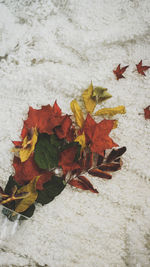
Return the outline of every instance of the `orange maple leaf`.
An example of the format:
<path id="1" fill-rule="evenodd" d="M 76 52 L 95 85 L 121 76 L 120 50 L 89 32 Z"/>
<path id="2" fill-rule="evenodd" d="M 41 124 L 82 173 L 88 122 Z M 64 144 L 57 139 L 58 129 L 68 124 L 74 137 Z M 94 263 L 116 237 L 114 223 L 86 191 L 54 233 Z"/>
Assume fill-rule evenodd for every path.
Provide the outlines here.
<path id="1" fill-rule="evenodd" d="M 120 64 L 119 64 L 116 69 L 117 70 L 113 70 L 113 72 L 116 76 L 117 80 L 122 79 L 120 78 L 125 78 L 122 74 L 125 72 L 129 65 L 125 66 L 121 68 L 120 69 Z"/>
<path id="2" fill-rule="evenodd" d="M 150 66 L 142 66 L 142 60 L 137 64 L 136 65 L 138 73 L 144 76 L 146 76 L 144 72 L 145 71 L 149 69 L 150 67 Z"/>

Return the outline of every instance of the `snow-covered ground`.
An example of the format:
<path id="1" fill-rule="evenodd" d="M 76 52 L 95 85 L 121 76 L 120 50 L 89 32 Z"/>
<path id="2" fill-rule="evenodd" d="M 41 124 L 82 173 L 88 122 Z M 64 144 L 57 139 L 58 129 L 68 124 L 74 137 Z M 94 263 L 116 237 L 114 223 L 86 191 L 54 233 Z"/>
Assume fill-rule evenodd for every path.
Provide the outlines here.
<path id="1" fill-rule="evenodd" d="M 52 202 L 44 207 L 38 206 L 32 219 L 24 222 L 20 227 L 14 237 L 0 246 L 0 266 L 8 267 L 17 266 L 84 267 L 123 267 L 127 266 L 146 267 L 150 266 L 150 159 L 149 155 L 150 137 L 150 120 L 146 121 L 141 113 L 146 106 L 150 105 L 150 69 L 146 73 L 146 78 L 135 71 L 137 63 L 143 58 L 143 65 L 150 65 L 150 0 L 91 0 L 33 0 L 0 0 L 0 185 L 4 186 L 13 170 L 12 165 L 11 140 L 18 140 L 24 119 L 26 118 L 29 106 L 36 108 L 54 102 L 55 98 L 64 112 L 70 113 L 70 101 L 74 98 L 80 99 L 81 94 L 88 86 L 92 80 L 95 86 L 99 85 L 108 88 L 113 97 L 105 102 L 101 107 L 113 107 L 119 105 L 125 105 L 127 113 L 123 115 L 116 115 L 115 118 L 119 119 L 119 126 L 112 133 L 113 140 L 121 146 L 127 146 L 127 151 L 123 157 L 124 164 L 121 170 L 113 174 L 113 180 L 107 181 L 89 176 L 90 180 L 99 191 L 99 195 L 74 189 L 69 186 Z M 120 62 L 122 66 L 129 65 L 125 73 L 126 79 L 116 80 L 112 71 Z"/>

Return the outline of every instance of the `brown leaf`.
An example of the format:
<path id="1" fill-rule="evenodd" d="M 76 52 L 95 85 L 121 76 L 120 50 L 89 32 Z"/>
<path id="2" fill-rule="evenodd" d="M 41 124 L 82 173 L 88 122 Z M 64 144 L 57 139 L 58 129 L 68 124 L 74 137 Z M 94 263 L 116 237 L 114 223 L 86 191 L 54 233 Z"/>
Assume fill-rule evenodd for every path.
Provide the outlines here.
<path id="1" fill-rule="evenodd" d="M 120 64 L 119 64 L 116 69 L 117 70 L 113 70 L 113 71 L 116 76 L 117 80 L 122 79 L 120 78 L 125 78 L 122 74 L 125 72 L 129 65 L 125 66 L 121 68 L 120 69 Z"/>
<path id="2" fill-rule="evenodd" d="M 149 69 L 150 67 L 150 66 L 142 66 L 142 60 L 137 64 L 136 65 L 138 73 L 144 76 L 146 76 L 144 72 L 145 71 Z"/>
<path id="3" fill-rule="evenodd" d="M 98 192 L 96 189 L 95 190 L 93 186 L 88 179 L 84 176 L 79 176 L 76 178 L 70 179 L 72 180 L 68 183 L 71 185 L 78 188 L 85 190 L 89 190 L 94 193 L 98 193 Z"/>
<path id="4" fill-rule="evenodd" d="M 95 169 L 91 169 L 87 172 L 91 175 L 96 176 L 102 178 L 109 179 L 113 178 L 111 177 L 113 176 L 108 173 L 101 170 L 97 168 Z"/>
<path id="5" fill-rule="evenodd" d="M 112 172 L 117 171 L 121 169 L 121 164 L 119 163 L 107 163 L 105 164 L 100 164 L 102 165 L 98 166 L 98 170 L 99 169 L 103 171 L 107 171 Z"/>
<path id="6" fill-rule="evenodd" d="M 116 159 L 117 158 L 118 158 L 124 154 L 126 150 L 126 147 L 122 147 L 115 150 L 114 148 L 112 151 L 111 151 L 106 160 L 107 164 L 108 163 Z"/>

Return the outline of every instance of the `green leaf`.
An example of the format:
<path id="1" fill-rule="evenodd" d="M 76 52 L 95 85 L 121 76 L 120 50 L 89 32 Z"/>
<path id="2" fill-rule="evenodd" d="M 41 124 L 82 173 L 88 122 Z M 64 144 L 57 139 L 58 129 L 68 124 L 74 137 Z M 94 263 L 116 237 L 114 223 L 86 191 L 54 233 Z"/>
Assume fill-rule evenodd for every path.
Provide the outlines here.
<path id="1" fill-rule="evenodd" d="M 58 148 L 56 145 L 56 140 L 54 140 L 54 137 L 51 137 L 47 134 L 41 134 L 39 137 L 37 144 L 36 144 L 34 157 L 35 161 L 37 164 L 39 168 L 49 170 L 53 168 L 58 166 L 58 162 L 59 152 Z M 54 144 L 55 142 L 55 146 Z M 58 143 L 57 144 L 58 146 Z"/>
<path id="2" fill-rule="evenodd" d="M 101 87 L 96 87 L 93 92 L 93 93 L 92 97 L 95 98 L 96 98 L 96 102 L 99 103 L 103 102 L 103 101 L 108 99 L 112 97 L 113 96 L 106 91 L 109 89 Z"/>
<path id="3" fill-rule="evenodd" d="M 43 187 L 44 187 L 44 190 L 40 191 L 38 191 L 38 196 L 36 202 L 41 203 L 43 205 L 44 205 L 52 201 L 56 196 L 60 194 L 65 187 L 64 181 L 61 177 L 53 176 L 52 175 L 52 179 L 46 183 L 45 183 Z"/>

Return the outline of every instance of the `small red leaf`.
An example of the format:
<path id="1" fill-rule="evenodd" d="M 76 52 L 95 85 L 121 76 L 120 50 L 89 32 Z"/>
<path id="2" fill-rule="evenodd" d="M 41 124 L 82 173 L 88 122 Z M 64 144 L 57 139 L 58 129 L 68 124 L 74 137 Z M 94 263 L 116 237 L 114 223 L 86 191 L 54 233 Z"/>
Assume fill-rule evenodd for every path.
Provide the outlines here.
<path id="1" fill-rule="evenodd" d="M 129 65 L 125 66 L 121 68 L 120 69 L 120 64 L 119 64 L 116 69 L 117 70 L 113 70 L 113 72 L 116 76 L 117 80 L 122 79 L 120 78 L 125 78 L 122 74 L 125 72 Z"/>
<path id="2" fill-rule="evenodd" d="M 98 169 L 92 169 L 88 171 L 89 174 L 95 176 L 102 178 L 109 179 L 113 178 L 111 177 L 113 176 L 108 173 L 103 171 L 102 171 Z"/>
<path id="3" fill-rule="evenodd" d="M 145 119 L 150 119 L 150 105 L 148 106 L 144 109 L 144 115 Z"/>
<path id="4" fill-rule="evenodd" d="M 98 193 L 98 192 L 97 190 L 93 188 L 93 186 L 87 178 L 83 176 L 80 176 L 77 178 L 70 179 L 72 180 L 68 183 L 71 185 L 77 188 L 79 188 L 83 190 L 89 190 L 94 193 Z"/>
<path id="5" fill-rule="evenodd" d="M 149 69 L 150 67 L 150 66 L 142 66 L 142 60 L 137 64 L 136 65 L 138 73 L 144 76 L 146 76 L 144 72 L 145 71 Z"/>

